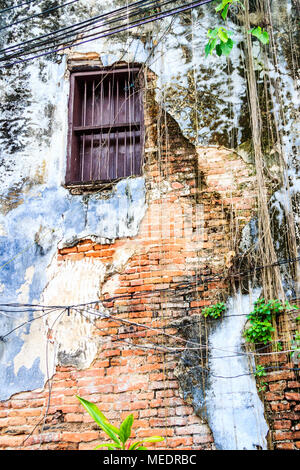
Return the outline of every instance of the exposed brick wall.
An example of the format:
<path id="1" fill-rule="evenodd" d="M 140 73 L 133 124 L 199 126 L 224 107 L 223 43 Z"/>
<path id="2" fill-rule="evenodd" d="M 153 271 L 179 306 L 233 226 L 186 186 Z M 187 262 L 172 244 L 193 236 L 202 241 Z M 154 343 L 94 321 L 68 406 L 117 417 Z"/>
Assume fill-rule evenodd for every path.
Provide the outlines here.
<path id="1" fill-rule="evenodd" d="M 299 390 L 300 384 L 299 363 L 293 362 L 289 352 L 276 354 L 272 354 L 270 348 L 265 349 L 266 354 L 258 358 L 258 363 L 266 368 L 267 375 L 261 379 L 266 384 L 265 389 L 261 395 L 264 401 L 266 414 L 270 430 L 269 441 L 270 447 L 276 450 L 295 450 L 300 449 L 300 395 Z M 289 332 L 291 339 L 297 330 L 297 322 L 296 320 L 297 312 L 293 312 L 289 317 Z M 278 337 L 282 342 L 284 351 L 290 349 L 291 343 L 284 341 L 286 335 L 282 334 Z"/>
<path id="2" fill-rule="evenodd" d="M 196 282 L 201 273 L 224 273 L 224 278 L 234 256 L 235 244 L 239 238 L 241 229 L 254 213 L 256 203 L 254 177 L 250 175 L 250 169 L 240 157 L 225 149 L 209 148 L 195 149 L 181 134 L 176 122 L 158 109 L 153 100 L 152 91 L 148 88 L 146 99 L 146 124 L 145 169 L 148 208 L 136 237 L 116 240 L 113 244 L 103 245 L 84 239 L 75 246 L 62 248 L 58 253 L 58 263 L 75 262 L 86 257 L 109 265 L 122 250 L 134 248 L 133 253 L 122 270 L 107 277 L 101 287 L 103 307 L 112 315 L 156 328 L 168 325 L 174 319 L 201 313 L 202 307 L 226 298 L 228 287 L 226 280 L 210 282 L 205 285 Z M 213 439 L 208 427 L 194 412 L 193 407 L 182 398 L 177 378 L 173 375 L 179 356 L 141 348 L 151 342 L 170 347 L 185 346 L 173 338 L 162 335 L 158 330 L 140 329 L 104 319 L 97 319 L 94 332 L 99 339 L 99 349 L 97 357 L 89 368 L 82 370 L 71 367 L 57 367 L 51 385 L 51 399 L 48 403 L 49 389 L 19 393 L 0 405 L 0 448 L 53 449 L 91 449 L 101 441 L 98 428 L 75 398 L 76 394 L 96 403 L 109 419 L 117 423 L 131 411 L 135 418 L 133 429 L 139 438 L 158 434 L 166 437 L 166 441 L 155 447 L 178 449 L 214 449 Z M 297 412 L 294 374 L 283 376 L 269 374 L 269 402 L 271 408 L 284 406 L 283 395 L 290 408 L 281 410 L 274 421 L 274 438 L 283 446 L 291 444 L 290 434 L 293 427 L 293 413 Z M 175 289 L 181 282 L 193 284 L 189 291 Z M 284 390 L 272 390 L 273 385 L 284 383 Z M 167 328 L 168 335 L 178 335 L 176 328 Z M 131 298 L 111 298 L 131 294 Z M 129 340 L 134 346 L 117 341 Z M 35 432 L 28 437 L 37 424 Z"/>

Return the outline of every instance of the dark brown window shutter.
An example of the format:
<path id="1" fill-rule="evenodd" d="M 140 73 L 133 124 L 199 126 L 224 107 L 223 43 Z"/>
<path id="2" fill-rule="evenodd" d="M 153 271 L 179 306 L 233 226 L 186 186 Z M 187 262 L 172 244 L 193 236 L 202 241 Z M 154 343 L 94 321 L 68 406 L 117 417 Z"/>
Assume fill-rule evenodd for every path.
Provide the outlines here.
<path id="1" fill-rule="evenodd" d="M 139 68 L 125 68 L 121 69 L 71 73 L 71 78 L 69 108 L 69 129 L 67 159 L 66 184 L 80 184 L 102 182 L 108 182 L 135 175 L 141 175 L 142 169 L 143 112 L 141 88 L 139 84 Z"/>

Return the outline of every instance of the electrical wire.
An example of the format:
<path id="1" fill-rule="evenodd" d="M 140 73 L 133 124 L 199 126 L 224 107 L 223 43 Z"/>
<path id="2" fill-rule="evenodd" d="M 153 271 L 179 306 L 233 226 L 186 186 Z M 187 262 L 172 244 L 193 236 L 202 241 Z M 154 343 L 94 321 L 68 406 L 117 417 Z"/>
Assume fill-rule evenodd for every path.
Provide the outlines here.
<path id="1" fill-rule="evenodd" d="M 175 327 L 171 325 L 160 327 L 155 327 L 131 321 L 126 319 L 120 318 L 116 318 L 116 316 L 110 315 L 106 313 L 99 313 L 94 312 L 91 308 L 84 310 L 88 313 L 97 316 L 102 319 L 106 319 L 113 322 L 118 322 L 124 324 L 157 332 L 165 336 L 176 340 L 177 341 L 181 341 L 187 344 L 191 344 L 197 346 L 194 348 L 186 346 L 184 349 L 187 350 L 207 350 L 207 349 L 220 351 L 225 352 L 235 352 L 229 349 L 209 347 L 207 343 L 200 347 L 199 343 L 191 340 L 187 340 L 181 337 L 181 336 L 169 334 L 164 331 L 166 329 L 171 329 Z M 237 356 L 260 355 L 274 354 L 272 353 L 241 352 L 235 355 Z M 286 350 L 282 351 L 279 351 L 278 354 L 285 352 L 290 352 L 290 350 Z M 271 343 L 277 342 L 281 342 L 279 339 Z M 75 308 L 73 309 L 79 312 L 81 311 Z M 135 335 L 135 332 L 131 333 Z M 181 350 L 184 348 L 180 348 Z"/>
<path id="2" fill-rule="evenodd" d="M 115 34 L 137 27 L 147 24 L 151 22 L 163 19 L 175 14 L 184 12 L 211 2 L 214 0 L 201 0 L 203 1 L 192 2 L 184 7 L 175 8 L 167 11 L 159 15 L 155 14 L 150 16 L 143 20 L 127 24 L 126 26 L 113 28 L 113 30 L 108 31 L 101 34 L 97 36 L 92 39 L 86 39 L 86 40 L 77 42 L 76 46 L 84 44 L 101 38 L 108 37 Z M 35 59 L 59 52 L 69 48 L 66 44 L 65 46 L 55 49 L 20 60 L 15 61 L 4 65 L 0 67 L 0 69 L 27 62 L 31 60 Z"/>
<path id="3" fill-rule="evenodd" d="M 38 3 L 42 1 L 43 0 L 32 0 L 18 4 L 14 6 L 8 7 L 0 10 L 0 13 L 3 13 L 7 11 L 19 8 L 25 5 L 30 5 L 30 4 L 38 2 Z"/>
<path id="4" fill-rule="evenodd" d="M 171 348 L 164 345 L 163 346 L 152 343 L 151 345 L 147 344 L 148 345 L 142 344 L 137 344 L 117 338 L 113 343 L 121 343 L 134 348 L 141 349 L 149 350 L 154 350 L 163 353 L 163 354 L 167 352 L 174 354 L 181 354 L 183 349 L 179 348 Z M 196 368 L 200 369 L 204 372 L 209 373 L 210 376 L 216 378 L 229 379 L 233 379 L 238 378 L 244 376 L 253 376 L 257 375 L 257 371 L 255 370 L 251 372 L 243 374 L 239 374 L 232 376 L 225 376 L 213 374 L 209 368 L 198 365 L 193 367 L 189 369 Z M 265 371 L 284 370 L 298 371 L 300 368 L 293 367 L 289 368 L 276 366 L 263 367 Z M 78 312 L 85 318 L 88 319 L 82 312 Z M 109 337 L 116 337 L 119 335 L 113 334 Z M 103 340 L 102 343 L 106 343 L 108 341 Z M 96 329 L 98 329 L 96 325 Z"/>
<path id="5" fill-rule="evenodd" d="M 11 334 L 15 331 L 27 324 L 44 317 L 52 312 L 57 310 L 58 309 L 54 308 L 50 310 L 37 317 L 33 317 L 33 318 L 26 321 L 22 323 L 4 335 L 0 336 L 0 341 L 5 342 L 5 339 Z"/>
<path id="6" fill-rule="evenodd" d="M 108 341 L 102 340 L 102 343 L 107 343 L 114 337 L 118 338 L 114 342 L 118 342 L 140 349 L 160 351 L 164 353 L 181 354 L 186 351 L 198 351 L 201 349 L 217 350 L 223 352 L 234 352 L 226 349 L 208 347 L 208 345 L 199 346 L 199 343 L 196 343 L 190 340 L 186 340 L 176 335 L 170 335 L 164 332 L 160 331 L 160 333 L 170 338 L 186 342 L 188 344 L 194 344 L 198 347 L 192 347 L 186 346 L 181 348 L 175 347 L 171 347 L 151 342 L 147 344 L 136 344 L 129 341 L 120 339 L 121 334 L 125 334 L 128 338 L 128 333 L 110 334 L 107 340 Z M 102 319 L 106 319 L 112 321 L 116 321 L 128 325 L 128 324 L 133 325 L 139 328 L 148 329 L 157 332 L 158 328 L 130 321 L 126 319 L 119 319 L 107 314 L 93 313 L 90 309 L 85 311 L 85 313 L 90 314 L 92 313 Z M 17 326 L 0 338 L 1 341 L 5 341 L 5 338 L 18 329 L 27 324 L 48 315 L 54 311 L 61 310 L 58 318 L 66 311 L 70 314 L 71 307 L 66 306 L 63 308 L 59 307 L 51 309 L 39 316 L 31 319 Z M 216 357 L 215 359 L 231 359 L 229 358 L 250 355 L 256 355 L 256 356 L 280 354 L 291 352 L 295 352 L 294 348 L 293 349 L 285 350 L 276 352 L 266 353 L 248 352 L 244 353 L 240 352 L 236 354 Z M 256 375 L 256 371 L 251 373 L 243 374 L 236 376 L 219 376 L 213 375 L 214 377 L 219 378 L 230 379 L 242 376 L 243 375 Z M 79 309 L 72 307 L 74 310 L 89 321 L 91 320 Z M 204 371 L 209 371 L 209 370 L 198 365 L 194 367 L 200 368 Z M 94 325 L 97 330 L 104 331 L 95 325 Z M 134 332 L 135 337 L 137 338 L 136 332 Z M 294 368 L 290 370 L 299 370 Z M 273 365 L 270 369 L 274 369 Z M 265 367 L 266 371 L 269 368 Z"/>
<path id="7" fill-rule="evenodd" d="M 174 339 L 177 341 L 181 341 L 187 344 L 191 345 L 195 345 L 197 347 L 191 347 L 187 346 L 183 348 L 172 348 L 171 351 L 180 350 L 180 351 L 187 350 L 195 350 L 208 349 L 208 345 L 204 345 L 200 347 L 198 343 L 191 340 L 187 340 L 177 335 L 168 334 L 164 330 L 168 328 L 174 329 L 174 325 L 170 325 L 162 327 L 155 327 L 135 322 L 125 319 L 120 319 L 106 313 L 101 313 L 95 309 L 94 310 L 89 307 L 88 310 L 85 305 L 85 312 L 93 315 L 99 317 L 97 318 L 105 319 L 123 324 L 158 332 L 166 337 Z M 0 338 L 2 341 L 13 332 L 25 325 L 35 320 L 43 317 L 57 310 L 61 310 L 70 312 L 71 308 L 81 314 L 83 313 L 78 307 L 72 306 L 59 306 L 53 307 L 53 306 L 41 315 L 33 318 L 17 326 Z M 241 352 L 234 356 L 256 355 L 260 355 L 275 354 L 275 352 L 271 353 Z M 219 351 L 232 353 L 234 351 L 222 348 L 213 348 L 209 347 L 210 350 L 214 349 Z M 278 354 L 286 352 L 292 352 L 289 350 L 285 350 L 283 351 L 279 351 Z M 131 334 L 136 335 L 136 331 Z M 127 335 L 129 333 L 123 333 Z"/>
<path id="8" fill-rule="evenodd" d="M 196 285 L 196 281 L 185 281 L 187 282 L 176 283 L 174 286 L 161 289 L 135 291 L 111 297 L 107 297 L 102 299 L 68 306 L 69 308 L 78 307 L 85 307 L 93 305 L 98 305 L 100 302 L 105 303 L 110 303 L 113 301 L 127 299 L 129 300 L 133 298 L 148 295 L 153 295 L 153 293 L 160 293 L 164 291 L 173 291 L 190 289 Z M 197 285 L 203 283 L 207 283 L 215 281 L 226 280 L 231 277 L 242 277 L 249 273 L 253 274 L 256 270 L 260 270 L 274 266 L 292 263 L 299 261 L 300 257 L 292 259 L 286 259 L 280 260 L 276 263 L 260 266 L 253 267 L 253 269 L 230 274 L 223 272 L 219 274 L 217 273 L 214 275 L 201 273 L 197 282 Z M 39 304 L 5 303 L 0 303 L 0 312 L 4 308 L 40 308 L 44 309 L 59 308 L 65 308 L 67 305 L 49 305 L 47 306 Z"/>
<path id="9" fill-rule="evenodd" d="M 121 7 L 115 10 L 111 11 L 98 15 L 86 20 L 79 22 L 69 26 L 64 27 L 46 34 L 21 42 L 0 50 L 0 53 L 19 47 L 24 45 L 50 36 L 54 36 L 59 33 L 68 31 L 69 30 L 74 31 L 78 31 L 80 29 L 84 31 L 83 27 L 95 24 L 100 20 L 116 16 L 124 11 L 129 12 L 133 9 L 141 8 L 143 6 L 147 4 L 157 4 L 160 0 L 139 0 L 139 1 L 132 3 L 127 6 Z"/>
<path id="10" fill-rule="evenodd" d="M 8 29 L 19 24 L 23 22 L 26 22 L 36 17 L 42 16 L 46 14 L 51 12 L 69 5 L 75 3 L 80 0 L 72 0 L 64 4 L 52 7 L 39 13 L 34 14 L 25 18 L 23 18 L 17 21 L 5 26 L 0 28 L 0 31 L 7 29 Z"/>
<path id="11" fill-rule="evenodd" d="M 67 40 L 68 36 L 75 37 L 84 31 L 84 38 L 92 37 L 99 33 L 87 34 L 87 32 L 95 30 L 100 28 L 101 24 L 94 27 L 87 29 L 82 30 L 82 26 L 78 26 L 74 28 L 67 34 L 64 33 L 41 42 L 37 44 L 34 44 L 30 47 L 25 47 L 22 49 L 0 58 L 0 61 L 10 60 L 10 59 L 19 57 L 19 55 L 26 56 L 32 53 L 42 52 L 40 51 L 48 50 L 50 46 L 47 46 L 60 39 L 64 41 L 57 44 L 56 43 L 56 47 L 63 45 L 66 47 L 70 47 L 70 45 L 74 44 L 75 38 Z M 144 12 L 152 11 L 153 7 L 152 5 L 156 4 L 158 0 L 147 0 L 141 7 L 134 9 L 128 16 L 127 10 L 122 17 L 118 16 L 114 13 L 110 16 L 112 19 L 103 23 L 103 26 L 107 26 L 125 19 L 139 15 Z M 166 0 L 162 5 L 166 5 L 175 1 L 173 0 Z M 98 20 L 88 24 L 88 25 L 100 22 Z M 111 31 L 111 29 L 106 29 L 101 32 L 106 32 Z M 34 39 L 26 41 L 28 43 L 36 40 Z M 6 47 L 5 51 L 9 50 Z M 116 16 L 116 18 L 112 17 Z"/>

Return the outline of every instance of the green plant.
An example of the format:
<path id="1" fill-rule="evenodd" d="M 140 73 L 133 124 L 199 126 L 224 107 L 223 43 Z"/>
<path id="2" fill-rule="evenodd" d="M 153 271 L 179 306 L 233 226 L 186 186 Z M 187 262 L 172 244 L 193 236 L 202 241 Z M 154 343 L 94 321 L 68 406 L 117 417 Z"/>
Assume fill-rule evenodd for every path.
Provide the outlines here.
<path id="1" fill-rule="evenodd" d="M 256 320 L 257 321 L 253 321 L 251 326 L 245 331 L 245 336 L 248 342 L 255 343 L 262 343 L 266 344 L 271 341 L 272 337 L 272 332 L 276 331 L 273 327 L 271 322 L 267 320 L 262 321 Z"/>
<path id="2" fill-rule="evenodd" d="M 257 377 L 262 377 L 267 375 L 266 372 L 265 367 L 261 365 L 258 365 L 256 368 L 256 370 L 254 374 Z"/>
<path id="3" fill-rule="evenodd" d="M 266 382 L 262 381 L 262 377 L 265 377 L 267 374 L 264 366 L 260 365 L 258 365 L 254 374 L 254 375 L 260 379 L 259 382 L 259 391 L 264 391 L 266 390 L 267 384 Z"/>
<path id="4" fill-rule="evenodd" d="M 215 50 L 218 56 L 224 55 L 228 56 L 233 48 L 234 42 L 230 37 L 233 33 L 229 31 L 222 27 L 211 29 L 208 30 L 207 36 L 209 40 L 205 47 L 205 52 L 206 58 L 210 54 Z"/>
<path id="5" fill-rule="evenodd" d="M 272 322 L 276 317 L 278 315 L 284 311 L 298 307 L 290 305 L 289 302 L 283 302 L 277 299 L 273 299 L 266 302 L 264 298 L 260 298 L 254 304 L 254 309 L 247 317 L 250 322 L 250 327 L 245 330 L 244 335 L 247 341 L 253 343 L 261 343 L 266 344 L 272 340 L 272 333 L 274 332 L 274 328 Z M 281 350 L 282 346 L 278 342 L 277 350 Z"/>
<path id="6" fill-rule="evenodd" d="M 151 443 L 163 441 L 165 439 L 160 436 L 153 436 L 134 442 L 128 442 L 131 434 L 131 430 L 134 419 L 133 414 L 128 415 L 121 424 L 119 428 L 113 426 L 95 404 L 78 396 L 76 396 L 85 409 L 104 432 L 111 438 L 113 442 L 103 443 L 97 446 L 94 450 L 104 447 L 106 447 L 110 450 L 147 450 L 147 447 L 143 446 L 144 443 Z"/>
<path id="7" fill-rule="evenodd" d="M 222 302 L 221 302 L 214 305 L 207 307 L 204 308 L 201 313 L 206 317 L 218 318 L 225 312 L 226 308 L 224 303 Z"/>
<path id="8" fill-rule="evenodd" d="M 207 35 L 209 40 L 205 46 L 205 53 L 206 57 L 216 51 L 216 54 L 219 56 L 223 55 L 228 56 L 233 48 L 234 42 L 231 38 L 233 32 L 228 30 L 223 27 L 216 27 L 216 28 L 208 30 Z M 216 13 L 220 13 L 223 20 L 226 22 L 230 7 L 233 6 L 244 9 L 245 8 L 242 0 L 220 0 L 220 2 L 215 9 Z M 267 31 L 263 29 L 259 26 L 258 26 L 248 31 L 248 33 L 257 38 L 261 43 L 265 44 L 269 44 L 269 35 Z"/>
<path id="9" fill-rule="evenodd" d="M 268 44 L 269 42 L 269 37 L 268 32 L 263 29 L 259 26 L 248 31 L 249 34 L 251 34 L 264 44 Z"/>

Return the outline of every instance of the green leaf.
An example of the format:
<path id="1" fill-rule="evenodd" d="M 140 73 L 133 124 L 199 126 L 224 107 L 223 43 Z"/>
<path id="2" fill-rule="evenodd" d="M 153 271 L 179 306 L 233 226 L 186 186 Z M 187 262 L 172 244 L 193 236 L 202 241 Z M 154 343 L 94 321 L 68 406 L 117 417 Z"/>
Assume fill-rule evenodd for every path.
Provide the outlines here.
<path id="1" fill-rule="evenodd" d="M 94 420 L 105 433 L 118 445 L 118 448 L 122 448 L 121 443 L 118 437 L 119 433 L 119 429 L 110 424 L 104 414 L 100 411 L 96 405 L 78 396 L 76 396 L 86 410 Z"/>
<path id="2" fill-rule="evenodd" d="M 107 447 L 110 450 L 114 450 L 119 449 L 119 446 L 114 445 L 116 444 L 110 443 L 102 443 L 104 444 L 100 444 L 96 446 L 93 450 L 96 450 L 103 447 Z"/>
<path id="3" fill-rule="evenodd" d="M 208 38 L 213 39 L 217 37 L 218 33 L 218 28 L 216 28 L 212 30 L 210 28 L 207 33 Z"/>
<path id="4" fill-rule="evenodd" d="M 229 38 L 227 42 L 221 44 L 222 52 L 225 56 L 228 56 L 230 53 L 233 47 L 234 42 Z"/>
<path id="5" fill-rule="evenodd" d="M 215 9 L 216 12 L 218 12 L 224 9 L 226 5 L 227 4 L 232 0 L 222 0 L 222 1 Z"/>
<path id="6" fill-rule="evenodd" d="M 206 44 L 205 49 L 205 56 L 208 57 L 208 56 L 211 52 L 211 46 L 210 42 Z"/>
<path id="7" fill-rule="evenodd" d="M 221 14 L 222 17 L 224 21 L 226 20 L 228 13 L 229 8 L 229 4 L 227 4 L 223 10 Z"/>
<path id="8" fill-rule="evenodd" d="M 164 438 L 160 436 L 150 436 L 152 437 L 145 438 L 140 442 L 160 442 L 164 440 Z"/>
<path id="9" fill-rule="evenodd" d="M 269 35 L 267 31 L 263 31 L 262 35 L 260 39 L 263 44 L 268 44 L 269 42 Z"/>
<path id="10" fill-rule="evenodd" d="M 136 450 L 137 447 L 141 444 L 142 444 L 142 441 L 137 441 L 139 442 L 136 442 L 130 445 L 129 449 L 127 450 Z"/>
<path id="11" fill-rule="evenodd" d="M 136 449 L 137 450 L 148 450 L 147 447 L 141 446 Z"/>
<path id="12" fill-rule="evenodd" d="M 120 431 L 119 435 L 121 440 L 124 445 L 130 436 L 132 426 L 134 419 L 133 414 L 130 414 L 125 418 L 120 427 Z"/>
<path id="13" fill-rule="evenodd" d="M 205 48 L 206 57 L 210 54 L 211 54 L 214 49 L 218 39 L 216 38 L 211 40 L 207 43 L 207 44 Z"/>
<path id="14" fill-rule="evenodd" d="M 258 27 L 252 29 L 248 31 L 248 32 L 258 39 L 264 44 L 268 44 L 269 42 L 269 35 L 267 31 L 263 30 L 262 29 L 259 25 Z"/>
<path id="15" fill-rule="evenodd" d="M 216 47 L 216 52 L 218 56 L 221 56 L 222 54 L 222 49 L 221 44 L 218 44 Z M 214 312 L 211 312 L 210 315 L 214 317 L 215 319 L 216 317 L 216 316 Z M 210 314 L 208 312 L 206 316 Z"/>
<path id="16" fill-rule="evenodd" d="M 129 448 L 129 450 L 137 450 L 137 447 L 141 444 L 147 442 L 151 443 L 164 441 L 164 438 L 160 436 L 150 436 L 152 437 L 145 438 L 132 444 Z"/>
<path id="17" fill-rule="evenodd" d="M 227 17 L 229 6 L 235 3 L 235 4 L 239 4 L 240 6 L 244 8 L 244 7 L 240 0 L 222 0 L 221 2 L 215 9 L 216 12 L 222 12 L 221 15 L 224 20 L 225 21 Z"/>
<path id="18" fill-rule="evenodd" d="M 225 43 L 228 41 L 228 35 L 226 30 L 222 28 L 219 28 L 218 33 L 218 35 L 221 41 Z"/>

